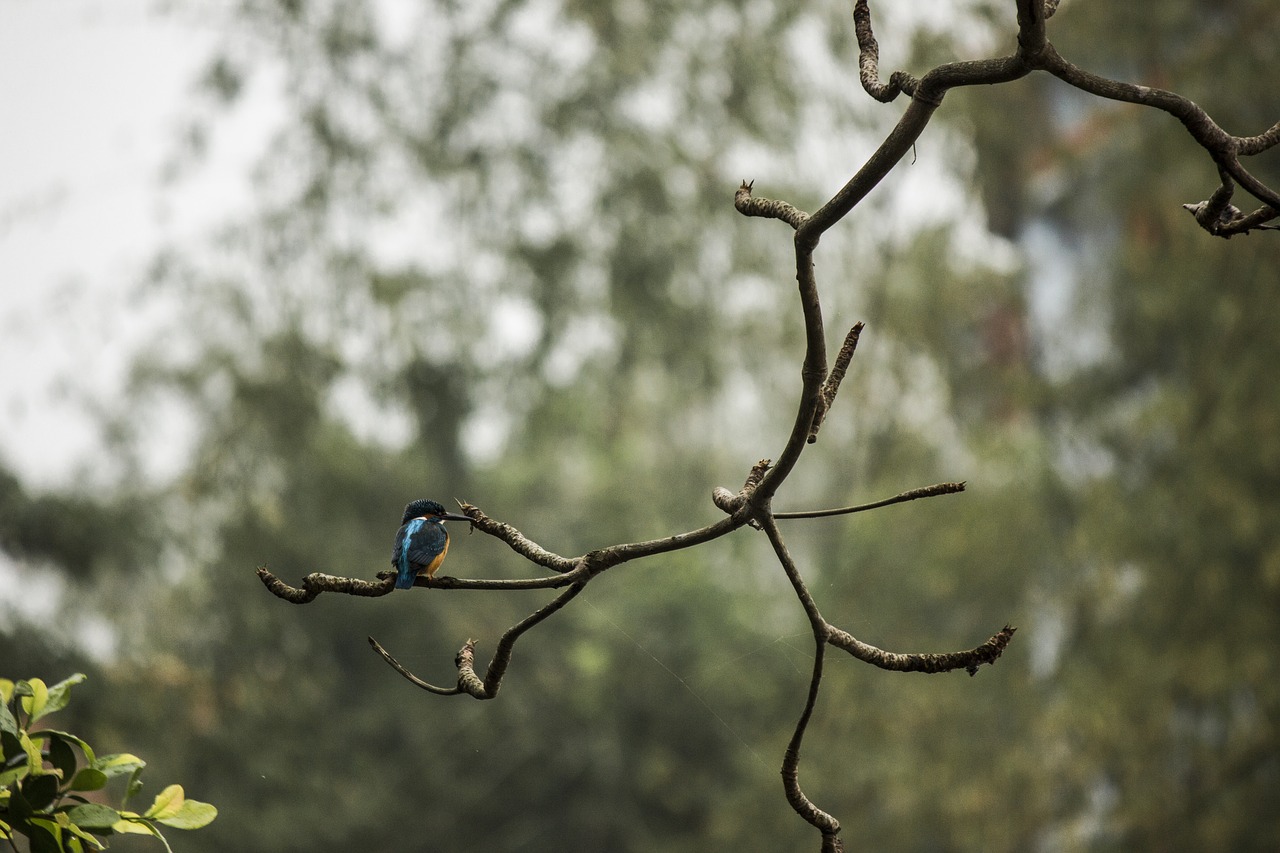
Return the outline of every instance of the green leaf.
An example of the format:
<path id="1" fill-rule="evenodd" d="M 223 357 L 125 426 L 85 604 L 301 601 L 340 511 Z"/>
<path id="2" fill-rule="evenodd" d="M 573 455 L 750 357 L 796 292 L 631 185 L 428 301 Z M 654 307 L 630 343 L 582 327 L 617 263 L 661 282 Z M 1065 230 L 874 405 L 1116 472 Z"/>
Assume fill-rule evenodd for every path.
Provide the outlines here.
<path id="1" fill-rule="evenodd" d="M 79 748 L 84 754 L 87 762 L 92 766 L 95 762 L 95 755 L 94 751 L 87 742 L 77 736 L 67 732 L 49 729 L 45 729 L 40 732 L 41 735 L 46 735 L 63 740 Z"/>
<path id="2" fill-rule="evenodd" d="M 144 817 L 160 820 L 176 815 L 180 809 L 185 799 L 185 795 L 181 785 L 174 784 L 167 787 L 157 795 L 151 807 L 144 813 Z"/>
<path id="3" fill-rule="evenodd" d="M 42 716 L 48 703 L 48 688 L 41 679 L 35 678 L 18 684 L 18 693 L 29 693 L 22 696 L 21 703 L 24 710 L 28 716 L 28 725 L 37 720 Z M 22 690 L 24 683 L 28 688 L 27 692 Z"/>
<path id="4" fill-rule="evenodd" d="M 218 813 L 216 807 L 210 804 L 186 798 L 182 803 L 176 813 L 171 816 L 155 818 L 159 822 L 170 827 L 186 830 L 202 828 L 210 823 L 216 818 Z"/>
<path id="5" fill-rule="evenodd" d="M 0 678 L 0 703 L 8 704 L 13 696 L 15 684 L 12 680 L 5 678 Z"/>
<path id="6" fill-rule="evenodd" d="M 0 759 L 7 763 L 11 759 L 21 755 L 25 755 L 25 750 L 20 741 L 20 737 L 24 733 L 20 730 L 13 733 L 6 731 L 0 731 Z"/>
<path id="7" fill-rule="evenodd" d="M 25 763 L 0 773 L 0 788 L 6 788 L 11 786 L 17 781 L 28 776 L 30 768 Z"/>
<path id="8" fill-rule="evenodd" d="M 144 834 L 157 836 L 161 835 L 151 823 L 132 812 L 121 812 L 121 820 L 111 827 L 114 832 L 124 834 Z"/>
<path id="9" fill-rule="evenodd" d="M 63 780 L 71 780 L 76 774 L 78 760 L 74 750 L 64 739 L 54 737 L 51 741 L 49 747 L 49 762 L 56 769 Z"/>
<path id="10" fill-rule="evenodd" d="M 20 747 L 26 752 L 27 756 L 30 775 L 34 776 L 41 775 L 45 772 L 43 766 L 43 757 L 40 750 L 35 741 L 44 739 L 38 735 L 33 739 L 23 732 L 19 738 Z"/>
<path id="11" fill-rule="evenodd" d="M 59 781 L 58 777 L 52 774 L 30 775 L 22 781 L 20 788 L 32 810 L 41 811 L 47 808 L 58 795 Z"/>
<path id="12" fill-rule="evenodd" d="M 102 756 L 95 760 L 90 758 L 90 766 L 100 771 L 110 779 L 127 773 L 135 773 L 147 765 L 144 760 L 134 755 L 125 753 Z"/>
<path id="13" fill-rule="evenodd" d="M 107 776 L 102 771 L 92 768 L 81 768 L 74 776 L 69 787 L 73 791 L 90 791 L 102 789 L 107 784 Z"/>
<path id="14" fill-rule="evenodd" d="M 83 682 L 87 677 L 82 673 L 76 673 L 66 679 L 47 689 L 46 705 L 41 713 L 33 716 L 33 719 L 58 711 L 66 707 L 70 699 L 70 688 L 74 685 Z"/>
<path id="15" fill-rule="evenodd" d="M 94 850 L 101 850 L 107 846 L 93 835 L 74 824 L 72 824 L 66 828 L 72 833 L 85 845 Z M 104 829 L 98 831 L 103 834 L 109 834 L 111 830 L 109 827 Z"/>
<path id="16" fill-rule="evenodd" d="M 19 732 L 19 727 L 16 719 L 8 706 L 7 698 L 3 703 L 0 703 L 0 732 L 8 733 L 16 737 Z"/>
<path id="17" fill-rule="evenodd" d="M 54 819 L 32 817 L 28 822 L 34 831 L 29 834 L 31 853 L 63 853 L 62 838 L 62 828 Z"/>
<path id="18" fill-rule="evenodd" d="M 68 819 L 76 826 L 93 829 L 110 829 L 122 820 L 121 813 L 114 809 L 104 805 L 92 803 L 75 806 L 67 812 Z"/>
<path id="19" fill-rule="evenodd" d="M 127 784 L 122 804 L 126 803 L 140 792 L 143 786 L 143 782 L 139 778 L 143 768 L 139 765 L 133 771 Z"/>
<path id="20" fill-rule="evenodd" d="M 34 814 L 22 793 L 21 789 L 13 786 L 10 790 L 10 797 L 8 814 L 20 831 L 25 831 L 23 827 L 28 819 Z"/>

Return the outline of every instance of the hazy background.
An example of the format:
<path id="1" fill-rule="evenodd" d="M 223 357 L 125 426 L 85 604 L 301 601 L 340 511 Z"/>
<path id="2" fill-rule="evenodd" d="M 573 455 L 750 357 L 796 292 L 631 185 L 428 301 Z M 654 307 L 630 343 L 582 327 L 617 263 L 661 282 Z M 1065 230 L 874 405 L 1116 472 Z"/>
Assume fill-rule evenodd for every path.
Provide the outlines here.
<path id="1" fill-rule="evenodd" d="M 149 791 L 175 780 L 222 811 L 211 828 L 171 839 L 179 850 L 796 849 L 816 842 L 783 800 L 776 772 L 808 682 L 808 625 L 761 538 L 746 530 L 725 542 L 612 572 L 522 642 L 498 701 L 432 697 L 409 686 L 366 648 L 371 633 L 420 676 L 447 684 L 457 646 L 475 636 L 482 651 L 547 595 L 417 592 L 368 601 L 328 595 L 301 609 L 268 596 L 252 571 L 263 563 L 293 582 L 310 570 L 373 577 L 409 498 L 467 498 L 560 554 L 687 529 L 717 518 L 708 496 L 781 447 L 793 413 L 802 343 L 787 229 L 732 211 L 738 181 L 812 211 L 853 173 L 902 111 L 861 95 L 847 4 L 487 2 L 249 0 L 236 4 L 0 0 L 0 668 L 7 677 L 91 675 L 59 726 L 149 759 Z M 788 523 L 784 531 L 827 617 L 866 641 L 903 651 L 968 648 L 1010 621 L 1020 632 L 1001 662 L 976 677 L 893 675 L 834 658 L 805 748 L 805 791 L 842 821 L 851 850 L 1266 850 L 1276 835 L 1277 604 L 1280 576 L 1275 234 L 1211 240 L 1178 205 L 1208 196 L 1214 169 L 1169 116 L 1092 101 L 1038 76 L 1009 86 L 952 93 L 912 157 L 823 242 L 816 260 L 832 347 L 855 320 L 869 325 L 835 411 L 776 502 L 780 510 L 841 505 L 943 480 L 968 480 L 966 494 L 835 520 Z M 1234 133 L 1260 133 L 1280 115 L 1275 88 L 1258 82 L 1280 45 L 1280 12 L 1269 2 L 1165 3 L 1159 19 L 1092 0 L 1074 0 L 1050 24 L 1058 49 L 1091 70 L 1187 93 Z M 885 71 L 1008 50 L 1013 4 L 968 2 L 933 20 L 926 2 L 875 9 Z M 459 536 L 448 569 L 461 576 L 525 576 L 529 568 L 488 537 Z M 1251 165 L 1273 186 L 1280 178 L 1273 157 Z"/>

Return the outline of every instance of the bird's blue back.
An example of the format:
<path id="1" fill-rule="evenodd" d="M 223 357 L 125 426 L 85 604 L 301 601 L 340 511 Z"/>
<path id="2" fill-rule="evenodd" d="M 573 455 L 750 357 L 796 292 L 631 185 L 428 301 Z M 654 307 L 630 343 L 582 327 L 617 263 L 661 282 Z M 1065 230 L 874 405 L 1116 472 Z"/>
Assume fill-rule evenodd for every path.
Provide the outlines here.
<path id="1" fill-rule="evenodd" d="M 443 523 L 438 520 L 429 520 L 422 518 L 413 518 L 401 527 L 396 536 L 392 562 L 397 571 L 396 589 L 410 589 L 419 571 L 428 566 L 445 550 L 448 542 L 448 534 Z"/>

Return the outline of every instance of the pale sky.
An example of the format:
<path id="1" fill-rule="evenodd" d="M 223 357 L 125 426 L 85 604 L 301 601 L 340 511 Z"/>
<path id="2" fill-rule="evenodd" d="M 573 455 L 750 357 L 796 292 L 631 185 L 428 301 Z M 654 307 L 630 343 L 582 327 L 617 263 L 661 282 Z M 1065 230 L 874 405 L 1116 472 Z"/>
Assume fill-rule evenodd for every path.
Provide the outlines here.
<path id="1" fill-rule="evenodd" d="M 158 14 L 155 0 L 0 0 L 0 263 L 0 458 L 41 487 L 65 483 L 93 450 L 93 421 L 76 397 L 82 391 L 92 400 L 108 400 L 118 385 L 140 327 L 126 297 L 157 245 L 195 227 L 190 210 L 227 209 L 220 193 L 165 192 L 158 177 L 164 160 L 175 150 L 179 115 L 193 78 L 214 42 L 214 33 L 199 31 L 191 21 Z"/>

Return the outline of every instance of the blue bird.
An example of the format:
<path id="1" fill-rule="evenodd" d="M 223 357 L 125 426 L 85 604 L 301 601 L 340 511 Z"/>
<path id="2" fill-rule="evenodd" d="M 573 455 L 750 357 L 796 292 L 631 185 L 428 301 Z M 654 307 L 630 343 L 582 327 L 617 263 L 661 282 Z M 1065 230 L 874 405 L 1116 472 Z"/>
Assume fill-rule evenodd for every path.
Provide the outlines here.
<path id="1" fill-rule="evenodd" d="M 397 572 L 395 587 L 399 589 L 408 589 L 412 587 L 417 576 L 425 572 L 428 578 L 433 577 L 445 558 L 449 544 L 449 536 L 444 525 L 445 521 L 472 521 L 468 516 L 447 512 L 439 502 L 419 498 L 406 506 L 401 526 L 396 535 L 392 563 Z"/>

